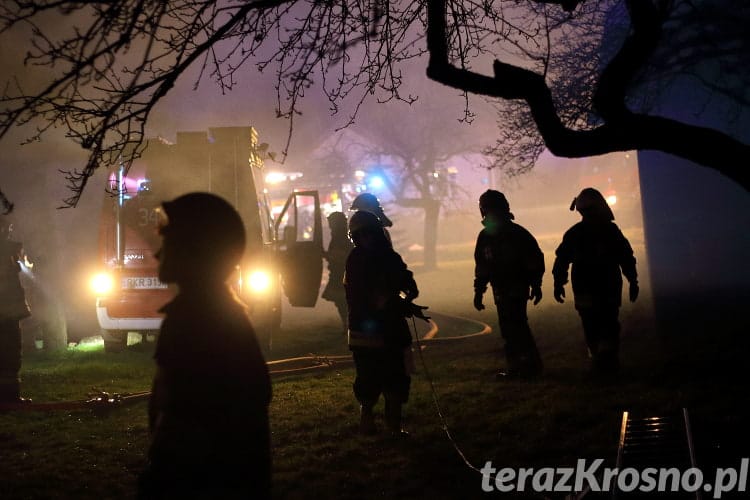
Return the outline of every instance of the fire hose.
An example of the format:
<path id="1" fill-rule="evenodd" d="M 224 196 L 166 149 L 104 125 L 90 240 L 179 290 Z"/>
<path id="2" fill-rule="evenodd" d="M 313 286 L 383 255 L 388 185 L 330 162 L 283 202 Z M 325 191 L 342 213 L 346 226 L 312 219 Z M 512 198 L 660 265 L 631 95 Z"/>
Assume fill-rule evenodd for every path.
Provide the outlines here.
<path id="1" fill-rule="evenodd" d="M 43 412 L 54 411 L 91 410 L 95 412 L 103 412 L 148 399 L 151 391 L 144 391 L 132 393 L 113 393 L 102 391 L 98 391 L 89 394 L 87 399 L 66 401 L 38 402 L 0 403 L 0 412 L 23 411 Z M 351 355 L 324 355 L 308 354 L 310 355 L 270 361 L 267 362 L 270 376 L 277 376 L 299 375 L 312 372 L 335 369 L 353 364 L 353 359 Z M 476 323 L 482 327 L 479 331 L 470 334 L 458 336 L 436 337 L 439 329 L 436 323 L 430 319 L 430 330 L 421 338 L 417 337 L 417 346 L 420 351 L 430 344 L 455 341 L 472 338 L 490 333 L 492 329 L 486 324 L 472 319 L 456 318 Z"/>
<path id="2" fill-rule="evenodd" d="M 44 412 L 61 410 L 65 411 L 87 409 L 98 411 L 106 411 L 130 403 L 141 401 L 147 399 L 150 395 L 150 391 L 120 394 L 102 391 L 95 393 L 89 394 L 88 399 L 80 400 L 45 402 L 0 403 L 0 412 L 13 411 L 39 411 Z"/>

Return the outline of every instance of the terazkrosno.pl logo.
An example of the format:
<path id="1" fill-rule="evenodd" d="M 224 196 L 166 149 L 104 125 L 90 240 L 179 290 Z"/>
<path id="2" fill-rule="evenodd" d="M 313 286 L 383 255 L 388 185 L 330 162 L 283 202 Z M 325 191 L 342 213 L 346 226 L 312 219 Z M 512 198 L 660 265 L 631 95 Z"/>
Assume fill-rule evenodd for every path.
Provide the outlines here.
<path id="1" fill-rule="evenodd" d="M 749 458 L 742 458 L 739 467 L 720 468 L 714 469 L 712 477 L 706 476 L 700 468 L 690 468 L 683 470 L 676 468 L 646 468 L 642 469 L 628 468 L 623 469 L 603 467 L 604 459 L 598 459 L 588 462 L 584 459 L 578 459 L 575 467 L 513 468 L 508 467 L 496 469 L 489 460 L 480 471 L 482 475 L 481 487 L 483 491 L 518 492 L 531 491 L 539 493 L 547 492 L 551 493 L 580 492 L 588 489 L 594 492 L 610 492 L 616 489 L 624 493 L 639 491 L 644 493 L 683 492 L 694 492 L 701 491 L 716 499 L 729 492 L 746 492 L 747 488 Z"/>

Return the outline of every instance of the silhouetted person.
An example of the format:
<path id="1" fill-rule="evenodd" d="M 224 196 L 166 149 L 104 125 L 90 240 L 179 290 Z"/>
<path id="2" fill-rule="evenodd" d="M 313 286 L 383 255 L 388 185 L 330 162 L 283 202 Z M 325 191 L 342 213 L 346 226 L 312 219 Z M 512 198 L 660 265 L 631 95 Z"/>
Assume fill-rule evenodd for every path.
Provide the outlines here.
<path id="1" fill-rule="evenodd" d="M 56 293 L 51 288 L 52 281 L 47 255 L 43 254 L 35 254 L 33 263 L 28 262 L 28 257 L 23 263 L 22 284 L 26 292 L 26 297 L 33 313 L 32 317 L 22 322 L 23 342 L 24 352 L 36 352 L 36 340 L 42 339 L 44 349 L 49 351 L 60 350 L 67 348 L 67 331 L 64 311 Z"/>
<path id="2" fill-rule="evenodd" d="M 20 326 L 20 320 L 30 316 L 30 311 L 20 279 L 19 275 L 21 268 L 20 262 L 24 259 L 22 244 L 11 240 L 12 224 L 6 216 L 0 215 L 0 404 L 29 402 L 20 396 L 20 380 L 19 375 L 22 363 L 22 334 Z"/>
<path id="3" fill-rule="evenodd" d="M 388 242 L 392 245 L 392 239 L 390 233 L 387 228 L 392 227 L 393 223 L 385 214 L 378 198 L 370 193 L 360 193 L 353 201 L 350 210 L 355 211 L 365 211 L 374 214 L 380 222 L 384 230 Z"/>
<path id="4" fill-rule="evenodd" d="M 360 211 L 350 217 L 349 228 L 355 247 L 350 253 L 346 263 L 345 285 L 349 316 L 349 347 L 353 354 L 356 370 L 356 376 L 353 387 L 355 396 L 361 406 L 360 421 L 360 432 L 370 434 L 376 432 L 373 409 L 382 393 L 385 400 L 385 418 L 388 429 L 395 435 L 408 435 L 401 427 L 401 417 L 402 405 L 408 401 L 411 377 L 406 365 L 410 358 L 412 341 L 409 327 L 405 318 L 412 315 L 422 317 L 422 308 L 413 304 L 412 300 L 418 296 L 418 289 L 412 275 L 398 253 L 393 250 L 380 221 L 372 212 Z"/>
<path id="5" fill-rule="evenodd" d="M 488 190 L 479 197 L 479 205 L 484 228 L 478 235 L 475 251 L 474 307 L 480 311 L 484 309 L 483 296 L 488 284 L 492 285 L 493 294 L 498 314 L 500 331 L 505 343 L 506 369 L 498 372 L 498 378 L 510 377 L 531 378 L 541 373 L 543 365 L 528 323 L 527 310 L 527 301 L 532 299 L 535 306 L 542 298 L 541 284 L 545 268 L 543 254 L 533 236 L 523 227 L 514 223 L 507 199 L 500 191 Z"/>
<path id="6" fill-rule="evenodd" d="M 305 286 L 300 280 L 294 279 L 296 276 L 295 270 L 297 269 L 296 263 L 299 258 L 299 247 L 297 244 L 297 226 L 291 225 L 285 225 L 283 230 L 280 250 L 277 255 L 278 262 L 281 268 L 281 272 L 283 288 L 288 295 L 293 296 L 297 295 L 299 288 Z"/>
<path id="7" fill-rule="evenodd" d="M 637 279 L 636 264 L 632 249 L 628 241 L 614 222 L 614 215 L 601 193 L 593 188 L 586 188 L 573 200 L 570 209 L 579 211 L 583 220 L 571 227 L 565 234 L 562 242 L 556 251 L 556 259 L 553 267 L 554 285 L 554 297 L 560 303 L 564 302 L 565 293 L 564 286 L 568 281 L 568 266 L 572 264 L 571 278 L 576 309 L 581 317 L 585 338 L 592 361 L 592 368 L 597 372 L 615 372 L 619 366 L 618 354 L 620 325 L 618 318 L 622 292 L 622 273 L 630 282 L 629 297 L 631 302 L 636 300 L 639 290 Z"/>
<path id="8" fill-rule="evenodd" d="M 329 224 L 331 235 L 330 243 L 324 255 L 328 263 L 329 277 L 328 282 L 322 294 L 322 298 L 335 304 L 345 332 L 347 328 L 347 317 L 348 313 L 346 301 L 346 296 L 343 281 L 347 257 L 354 246 L 348 236 L 347 221 L 346 216 L 341 212 L 333 212 L 327 218 Z"/>
<path id="9" fill-rule="evenodd" d="M 353 201 L 350 209 L 358 211 L 362 210 L 370 212 L 377 216 L 384 228 L 385 227 L 392 227 L 393 225 L 392 221 L 386 216 L 378 198 L 374 195 L 370 193 L 360 193 Z"/>
<path id="10" fill-rule="evenodd" d="M 180 289 L 178 295 L 161 310 L 165 315 L 154 354 L 157 367 L 149 408 L 149 420 L 152 440 L 148 456 L 150 462 L 140 478 L 139 498 L 269 498 L 271 461 L 268 410 L 271 394 L 269 373 L 244 305 L 239 301 L 227 283 L 245 250 L 245 231 L 238 213 L 223 199 L 209 193 L 190 193 L 162 205 L 166 223 L 161 226 L 162 246 L 157 255 L 159 262 L 159 279 L 166 283 L 176 283 Z"/>

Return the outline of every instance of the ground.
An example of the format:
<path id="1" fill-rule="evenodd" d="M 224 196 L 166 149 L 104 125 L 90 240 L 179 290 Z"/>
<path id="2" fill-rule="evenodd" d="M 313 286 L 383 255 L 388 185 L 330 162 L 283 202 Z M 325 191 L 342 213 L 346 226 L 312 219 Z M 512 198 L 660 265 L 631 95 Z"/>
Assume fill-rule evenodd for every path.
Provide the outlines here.
<path id="1" fill-rule="evenodd" d="M 417 358 L 417 368 L 404 422 L 413 435 L 407 441 L 395 441 L 384 436 L 364 437 L 356 434 L 357 406 L 350 389 L 354 370 L 347 366 L 305 375 L 275 377 L 271 413 L 274 461 L 274 489 L 276 498 L 482 498 L 481 476 L 464 463 L 456 448 L 477 468 L 492 460 L 495 467 L 571 466 L 579 458 L 614 461 L 623 410 L 642 416 L 657 416 L 689 408 L 699 446 L 698 462 L 708 466 L 748 455 L 747 394 L 743 368 L 748 353 L 747 321 L 730 318 L 717 319 L 700 310 L 682 311 L 697 324 L 710 326 L 675 330 L 655 321 L 647 285 L 638 303 L 623 305 L 622 372 L 618 381 L 603 382 L 590 376 L 578 318 L 570 301 L 562 305 L 553 302 L 550 278 L 546 278 L 543 303 L 530 309 L 530 321 L 545 362 L 545 375 L 535 382 L 496 382 L 493 374 L 502 364 L 502 344 L 498 336 L 496 315 L 488 295 L 484 312 L 471 309 L 471 260 L 456 258 L 447 260 L 438 271 L 422 272 L 414 265 L 421 292 L 418 302 L 441 314 L 471 319 L 467 322 L 436 315 L 443 335 L 472 333 L 478 320 L 491 325 L 494 333 L 467 340 L 428 345 Z M 136 476 L 142 468 L 148 443 L 145 402 L 101 413 L 88 410 L 0 414 L 0 498 L 133 498 Z M 51 356 L 41 353 L 26 356 L 23 369 L 24 393 L 38 401 L 80 399 L 93 389 L 121 392 L 147 391 L 154 370 L 148 346 L 133 346 L 120 355 L 79 349 Z M 285 311 L 285 321 L 268 359 L 314 354 L 347 354 L 333 305 L 323 302 L 313 310 Z M 526 492 L 520 498 L 543 498 Z"/>

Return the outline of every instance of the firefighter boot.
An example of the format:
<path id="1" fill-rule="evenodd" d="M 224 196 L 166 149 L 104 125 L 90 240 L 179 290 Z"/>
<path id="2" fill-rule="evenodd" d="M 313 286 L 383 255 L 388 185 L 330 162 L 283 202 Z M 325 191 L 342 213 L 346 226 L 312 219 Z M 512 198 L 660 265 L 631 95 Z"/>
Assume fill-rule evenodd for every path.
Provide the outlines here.
<path id="1" fill-rule="evenodd" d="M 385 418 L 388 429 L 392 436 L 401 438 L 405 437 L 409 437 L 409 433 L 403 429 L 401 425 L 402 417 L 402 404 L 399 402 L 394 402 L 386 398 L 385 403 Z"/>
<path id="2" fill-rule="evenodd" d="M 362 405 L 360 408 L 360 414 L 359 433 L 366 435 L 373 435 L 377 433 L 377 429 L 374 418 L 373 409 L 373 405 Z"/>

